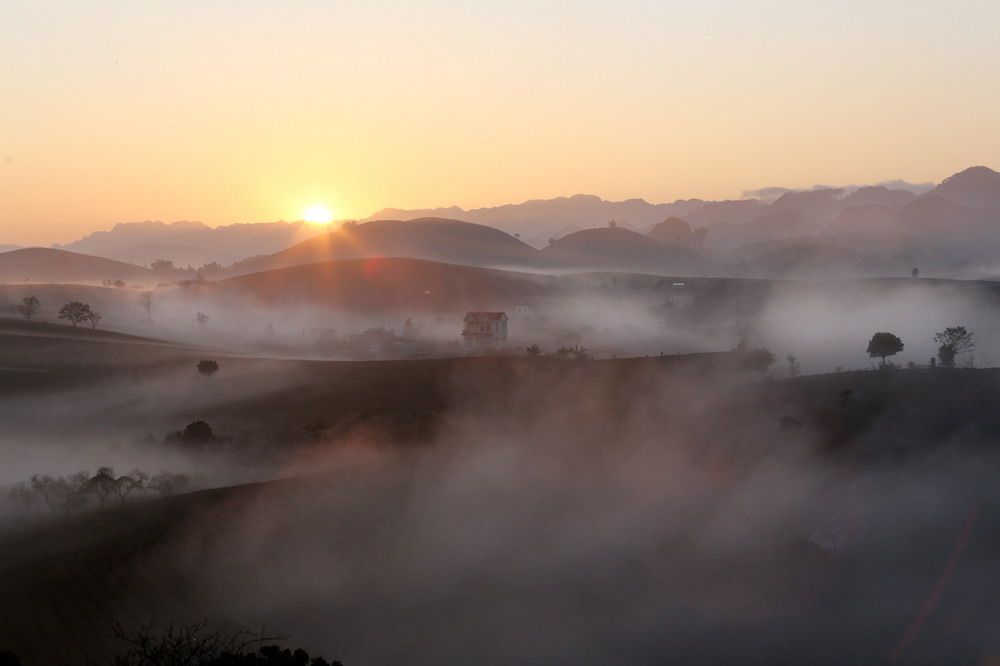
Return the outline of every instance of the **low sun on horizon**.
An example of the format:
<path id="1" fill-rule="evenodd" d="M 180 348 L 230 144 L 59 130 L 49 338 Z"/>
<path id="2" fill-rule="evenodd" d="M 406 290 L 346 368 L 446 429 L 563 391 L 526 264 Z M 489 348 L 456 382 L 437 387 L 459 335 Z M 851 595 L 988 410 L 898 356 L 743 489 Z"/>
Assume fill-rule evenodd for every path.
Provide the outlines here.
<path id="1" fill-rule="evenodd" d="M 317 204 L 309 207 L 303 212 L 303 220 L 312 224 L 327 225 L 333 221 L 334 217 L 334 212 L 328 208 L 322 205 Z"/>

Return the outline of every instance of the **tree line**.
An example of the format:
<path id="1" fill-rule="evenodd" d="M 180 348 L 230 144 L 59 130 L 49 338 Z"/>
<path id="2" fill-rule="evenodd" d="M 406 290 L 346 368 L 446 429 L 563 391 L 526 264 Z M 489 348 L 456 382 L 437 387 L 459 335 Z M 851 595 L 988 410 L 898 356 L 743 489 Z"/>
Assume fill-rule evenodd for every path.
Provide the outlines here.
<path id="1" fill-rule="evenodd" d="M 953 326 L 935 334 L 933 339 L 938 346 L 936 357 L 931 359 L 931 366 L 939 365 L 949 368 L 955 367 L 957 357 L 961 354 L 970 353 L 975 349 L 975 336 L 963 326 Z M 880 358 L 882 368 L 887 367 L 887 358 L 904 350 L 904 343 L 898 336 L 890 332 L 876 332 L 869 341 L 866 351 L 871 358 Z"/>
<path id="2" fill-rule="evenodd" d="M 165 497 L 184 492 L 191 488 L 191 479 L 188 475 L 164 471 L 152 476 L 138 468 L 127 474 L 117 475 L 113 467 L 100 467 L 94 475 L 87 471 L 81 471 L 67 476 L 56 476 L 45 474 L 35 474 L 28 481 L 19 483 L 8 490 L 8 497 L 13 503 L 30 512 L 42 506 L 55 513 L 68 513 L 85 508 L 102 508 L 152 496 Z"/>
<path id="3" fill-rule="evenodd" d="M 62 306 L 58 312 L 58 318 L 69 322 L 75 327 L 82 323 L 89 323 L 94 330 L 103 317 L 101 313 L 94 309 L 89 304 L 78 301 L 70 301 Z M 13 306 L 13 310 L 28 322 L 41 310 L 42 302 L 35 296 L 27 296 L 22 299 L 20 304 Z"/>

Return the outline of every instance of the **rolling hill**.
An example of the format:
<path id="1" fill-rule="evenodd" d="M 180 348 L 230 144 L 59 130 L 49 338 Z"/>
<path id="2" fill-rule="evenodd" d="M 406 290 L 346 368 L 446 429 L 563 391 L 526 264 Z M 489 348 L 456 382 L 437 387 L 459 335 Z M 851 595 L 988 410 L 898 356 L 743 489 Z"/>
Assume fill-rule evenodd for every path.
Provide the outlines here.
<path id="1" fill-rule="evenodd" d="M 629 272 L 649 272 L 664 275 L 685 275 L 702 273 L 707 265 L 706 261 L 696 252 L 678 245 L 666 243 L 636 232 L 620 228 L 605 227 L 577 232 L 561 238 L 541 251 L 547 265 L 556 268 L 580 270 L 603 270 Z"/>
<path id="2" fill-rule="evenodd" d="M 408 221 L 392 220 L 381 220 L 352 225 L 346 225 L 335 231 L 308 240 L 274 254 L 241 262 L 232 267 L 231 273 L 239 275 L 266 270 L 332 260 L 380 257 L 414 258 L 473 266 L 514 267 L 530 268 L 539 266 L 537 251 L 514 237 L 491 227 L 454 220 L 435 218 L 422 218 Z"/>
<path id="3" fill-rule="evenodd" d="M 322 261 L 253 273 L 216 282 L 190 285 L 187 289 L 202 297 L 227 299 L 247 297 L 270 304 L 297 303 L 320 305 L 351 311 L 374 312 L 396 310 L 419 312 L 438 311 L 450 312 L 513 307 L 518 304 L 534 302 L 555 288 L 557 282 L 553 277 L 450 264 L 417 259 L 375 258 Z"/>
<path id="4" fill-rule="evenodd" d="M 149 269 L 124 262 L 50 248 L 27 248 L 0 253 L 0 282 L 9 283 L 31 282 L 36 283 L 100 283 L 106 280 L 141 281 L 152 279 L 152 273 Z"/>

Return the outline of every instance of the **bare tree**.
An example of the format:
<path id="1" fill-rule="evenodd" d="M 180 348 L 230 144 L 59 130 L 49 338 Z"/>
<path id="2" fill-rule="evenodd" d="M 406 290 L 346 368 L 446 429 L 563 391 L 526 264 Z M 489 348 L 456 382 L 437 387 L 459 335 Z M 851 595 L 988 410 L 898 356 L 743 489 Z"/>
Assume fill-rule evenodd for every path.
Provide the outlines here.
<path id="1" fill-rule="evenodd" d="M 161 472 L 150 478 L 148 487 L 158 493 L 160 496 L 165 497 L 183 492 L 189 488 L 190 484 L 190 478 L 184 474 L 165 472 Z"/>
<path id="2" fill-rule="evenodd" d="M 151 316 L 152 302 L 152 291 L 147 290 L 142 292 L 139 296 L 138 300 L 139 304 L 146 312 L 147 316 Z"/>
<path id="3" fill-rule="evenodd" d="M 39 299 L 34 296 L 29 296 L 22 299 L 21 305 L 17 306 L 18 312 L 28 321 L 40 310 L 41 306 Z"/>
<path id="4" fill-rule="evenodd" d="M 958 354 L 970 352 L 975 348 L 974 334 L 968 331 L 962 326 L 947 328 L 934 336 L 935 342 L 939 345 L 938 356 L 943 366 L 952 368 L 955 364 L 955 359 Z"/>
<path id="5" fill-rule="evenodd" d="M 92 311 L 92 312 L 87 321 L 91 324 L 92 329 L 96 329 L 98 324 L 103 317 L 100 313 L 96 311 Z"/>
<path id="6" fill-rule="evenodd" d="M 59 319 L 67 319 L 75 327 L 82 322 L 89 321 L 94 314 L 89 305 L 78 301 L 73 301 L 64 305 L 59 311 L 58 315 Z"/>

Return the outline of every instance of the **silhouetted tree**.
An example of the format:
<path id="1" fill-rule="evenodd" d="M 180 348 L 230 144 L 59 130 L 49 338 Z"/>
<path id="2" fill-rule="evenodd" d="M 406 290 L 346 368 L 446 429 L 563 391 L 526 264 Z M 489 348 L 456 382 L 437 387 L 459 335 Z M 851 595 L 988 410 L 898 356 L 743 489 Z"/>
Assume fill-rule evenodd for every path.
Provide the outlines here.
<path id="1" fill-rule="evenodd" d="M 882 367 L 886 367 L 886 357 L 896 354 L 904 349 L 904 345 L 900 338 L 893 334 L 888 332 L 876 332 L 868 343 L 867 352 L 871 358 L 879 357 L 882 361 Z"/>
<path id="2" fill-rule="evenodd" d="M 219 370 L 219 364 L 213 360 L 202 360 L 197 365 L 198 372 L 208 377 L 209 377 Z"/>
<path id="3" fill-rule="evenodd" d="M 579 360 L 588 360 L 592 358 L 590 353 L 586 348 L 579 345 L 574 345 L 570 346 L 561 346 L 556 350 L 555 355 L 562 358 L 570 357 Z"/>
<path id="4" fill-rule="evenodd" d="M 800 374 L 800 365 L 797 359 L 794 355 L 789 355 L 785 357 L 788 364 L 789 376 L 794 378 Z"/>
<path id="5" fill-rule="evenodd" d="M 112 631 L 115 639 L 122 647 L 120 652 L 111 659 L 108 666 L 343 666 L 340 661 L 329 662 L 320 657 L 312 657 L 302 649 L 291 650 L 279 647 L 280 637 L 239 631 L 227 634 L 209 629 L 205 624 L 186 626 L 173 625 L 160 629 L 149 624 L 127 629 L 116 623 Z"/>
<path id="6" fill-rule="evenodd" d="M 939 360 L 942 367 L 950 368 L 954 367 L 956 354 L 953 347 L 942 345 L 938 347 L 937 356 L 937 360 Z"/>
<path id="7" fill-rule="evenodd" d="M 938 352 L 938 358 L 944 367 L 954 367 L 955 359 L 958 354 L 969 352 L 973 350 L 975 346 L 974 334 L 969 332 L 961 326 L 947 328 L 934 336 L 934 341 L 939 345 Z"/>
<path id="8" fill-rule="evenodd" d="M 191 481 L 188 476 L 180 473 L 160 472 L 149 479 L 148 487 L 163 497 L 174 495 L 186 491 L 190 486 Z"/>
<path id="9" fill-rule="evenodd" d="M 763 377 L 771 365 L 775 363 L 776 359 L 775 355 L 767 348 L 761 348 L 743 353 L 740 363 L 741 368 L 757 371 Z"/>
<path id="10" fill-rule="evenodd" d="M 911 272 L 911 277 L 915 278 L 919 278 L 920 272 L 918 267 L 914 267 Z"/>
<path id="11" fill-rule="evenodd" d="M 64 305 L 60 310 L 58 314 L 58 318 L 68 320 L 75 327 L 82 322 L 89 321 L 94 314 L 89 305 L 78 301 L 73 301 Z"/>
<path id="12" fill-rule="evenodd" d="M 43 499 L 50 510 L 55 511 L 61 510 L 64 506 L 66 499 L 74 489 L 64 477 L 55 477 L 45 474 L 34 474 L 30 480 L 30 486 L 33 492 Z"/>
<path id="13" fill-rule="evenodd" d="M 97 326 L 103 317 L 99 312 L 93 310 L 87 320 L 91 325 L 92 329 L 96 329 Z"/>
<path id="14" fill-rule="evenodd" d="M 181 435 L 181 438 L 184 442 L 192 444 L 203 444 L 209 442 L 214 438 L 214 434 L 210 425 L 201 419 L 190 423 L 186 426 Z"/>
<path id="15" fill-rule="evenodd" d="M 41 302 L 34 296 L 30 296 L 22 299 L 22 303 L 17 308 L 18 312 L 28 321 L 40 310 Z"/>
<path id="16" fill-rule="evenodd" d="M 174 273 L 176 269 L 172 261 L 163 259 L 155 259 L 150 265 L 151 270 L 155 273 L 161 275 L 170 275 Z"/>
<path id="17" fill-rule="evenodd" d="M 140 305 L 146 312 L 147 316 L 151 316 L 152 302 L 152 292 L 147 290 L 142 292 L 139 297 L 138 301 Z"/>
<path id="18" fill-rule="evenodd" d="M 116 494 L 116 488 L 117 480 L 112 467 L 101 467 L 94 476 L 89 479 L 83 487 L 78 489 L 78 491 L 91 492 L 96 496 L 101 507 L 106 506 L 111 497 Z"/>
<path id="19" fill-rule="evenodd" d="M 204 326 L 207 324 L 210 319 L 210 316 L 202 312 L 198 312 L 196 315 L 196 320 L 199 325 Z"/>
<path id="20" fill-rule="evenodd" d="M 541 348 L 537 344 L 533 344 L 526 347 L 526 352 L 528 356 L 534 357 L 541 356 L 542 352 Z"/>

